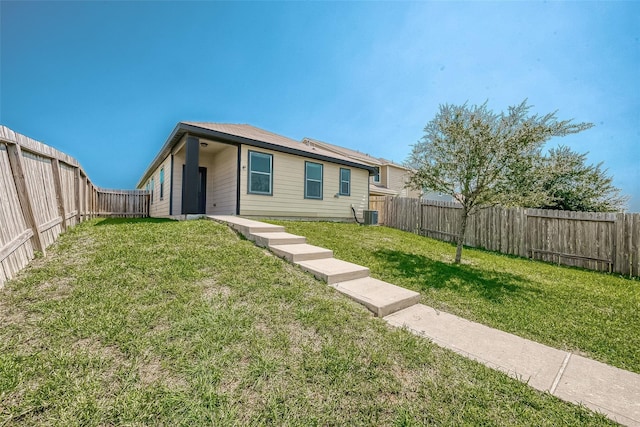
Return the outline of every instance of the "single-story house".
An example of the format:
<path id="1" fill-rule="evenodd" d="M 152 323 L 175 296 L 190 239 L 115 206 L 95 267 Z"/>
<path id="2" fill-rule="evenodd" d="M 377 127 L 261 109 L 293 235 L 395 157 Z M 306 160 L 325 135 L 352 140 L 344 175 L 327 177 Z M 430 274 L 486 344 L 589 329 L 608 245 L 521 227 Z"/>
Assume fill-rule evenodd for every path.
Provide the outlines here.
<path id="1" fill-rule="evenodd" d="M 376 170 L 373 166 L 337 153 L 245 124 L 232 124 L 179 122 L 139 181 L 137 187 L 151 192 L 150 217 L 176 217 L 193 214 L 339 219 L 346 220 L 353 219 L 352 207 L 360 219 L 369 202 L 369 178 Z"/>
<path id="2" fill-rule="evenodd" d="M 379 158 L 354 150 L 338 146 L 321 141 L 309 138 L 304 138 L 303 141 L 309 145 L 329 151 L 368 165 L 374 167 L 377 171 L 370 177 L 369 190 L 370 196 L 385 196 L 408 197 L 417 198 L 421 197 L 421 192 L 411 188 L 407 185 L 412 171 L 411 169 L 383 158 Z"/>

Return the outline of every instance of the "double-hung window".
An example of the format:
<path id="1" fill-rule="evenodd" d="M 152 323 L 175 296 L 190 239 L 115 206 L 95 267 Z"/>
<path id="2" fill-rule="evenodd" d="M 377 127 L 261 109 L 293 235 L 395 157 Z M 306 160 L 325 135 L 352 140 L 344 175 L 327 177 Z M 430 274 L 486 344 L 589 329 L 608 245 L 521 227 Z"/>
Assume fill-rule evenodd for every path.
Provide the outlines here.
<path id="1" fill-rule="evenodd" d="M 339 194 L 341 195 L 350 196 L 350 174 L 351 170 L 350 169 L 340 168 L 340 183 Z"/>
<path id="2" fill-rule="evenodd" d="M 150 199 L 150 203 L 153 204 L 154 200 L 155 178 L 151 178 L 150 185 L 150 192 L 151 190 Z"/>
<path id="3" fill-rule="evenodd" d="M 273 173 L 273 156 L 270 154 L 252 151 L 249 151 L 249 166 L 248 193 L 253 194 L 268 195 L 272 195 Z"/>
<path id="4" fill-rule="evenodd" d="M 160 187 L 160 191 L 159 196 L 160 194 L 160 200 L 163 200 L 164 194 L 164 167 L 160 169 L 159 180 Z"/>
<path id="5" fill-rule="evenodd" d="M 308 160 L 305 164 L 305 198 L 310 199 L 323 199 L 323 165 L 318 163 L 308 162 Z"/>

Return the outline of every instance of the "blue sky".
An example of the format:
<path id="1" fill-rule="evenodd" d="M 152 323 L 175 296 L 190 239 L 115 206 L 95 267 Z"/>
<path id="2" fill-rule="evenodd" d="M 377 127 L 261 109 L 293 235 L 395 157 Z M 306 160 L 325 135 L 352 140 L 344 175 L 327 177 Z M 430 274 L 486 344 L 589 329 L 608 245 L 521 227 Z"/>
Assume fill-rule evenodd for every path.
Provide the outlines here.
<path id="1" fill-rule="evenodd" d="M 616 185 L 632 197 L 629 208 L 640 213 L 640 2 L 189 2 L 45 2 L 1 0 L 0 5 L 0 124 L 53 146 L 77 158 L 96 185 L 111 188 L 133 188 L 178 121 L 248 123 L 298 140 L 306 136 L 402 162 L 442 103 L 484 103 L 498 112 L 527 98 L 537 113 L 558 112 L 558 118 L 593 122 L 597 126 L 578 135 L 550 140 L 548 147 L 562 143 L 588 155 L 590 163 L 604 162 Z"/>

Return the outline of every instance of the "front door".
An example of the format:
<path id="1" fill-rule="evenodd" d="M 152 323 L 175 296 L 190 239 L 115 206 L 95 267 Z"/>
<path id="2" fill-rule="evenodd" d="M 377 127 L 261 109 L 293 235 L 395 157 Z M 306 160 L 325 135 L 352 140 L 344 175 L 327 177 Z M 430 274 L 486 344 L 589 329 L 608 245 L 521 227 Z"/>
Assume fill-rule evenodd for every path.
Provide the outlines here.
<path id="1" fill-rule="evenodd" d="M 197 214 L 206 214 L 206 183 L 207 167 L 198 167 L 199 175 L 197 192 L 198 200 L 198 210 Z M 183 164 L 182 176 L 183 180 L 182 181 L 184 184 L 185 178 L 185 167 Z M 184 201 L 184 196 L 187 189 L 183 185 L 182 192 L 183 199 Z M 182 214 L 185 214 L 184 203 L 182 209 Z"/>

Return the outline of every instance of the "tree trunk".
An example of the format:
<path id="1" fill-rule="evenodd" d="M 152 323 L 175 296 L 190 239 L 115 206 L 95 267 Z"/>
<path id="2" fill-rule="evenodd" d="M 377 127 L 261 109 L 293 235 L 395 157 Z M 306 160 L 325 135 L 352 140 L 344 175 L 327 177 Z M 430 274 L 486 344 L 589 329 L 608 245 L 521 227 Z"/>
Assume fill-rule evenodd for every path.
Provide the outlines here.
<path id="1" fill-rule="evenodd" d="M 468 216 L 468 212 L 466 207 L 464 207 L 462 212 L 460 232 L 457 239 L 457 245 L 455 259 L 455 264 L 459 264 L 461 262 L 461 258 L 466 229 Z"/>

